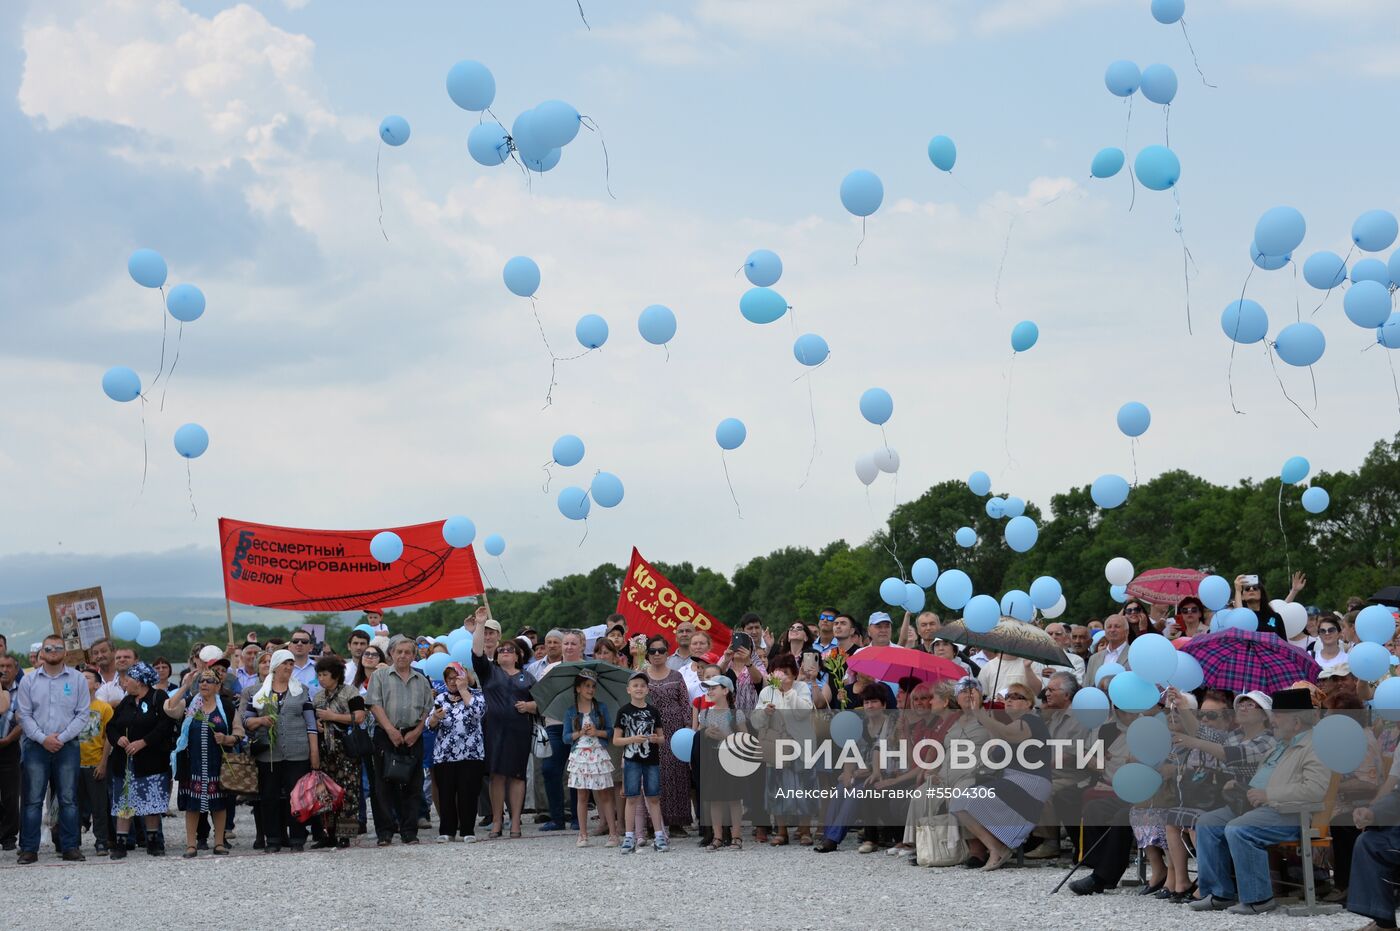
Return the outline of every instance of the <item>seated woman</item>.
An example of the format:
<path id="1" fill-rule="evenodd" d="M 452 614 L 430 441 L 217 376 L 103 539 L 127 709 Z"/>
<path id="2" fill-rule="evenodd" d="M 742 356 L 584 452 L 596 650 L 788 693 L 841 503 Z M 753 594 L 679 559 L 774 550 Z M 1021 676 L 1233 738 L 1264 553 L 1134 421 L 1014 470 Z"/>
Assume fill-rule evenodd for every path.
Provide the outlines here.
<path id="1" fill-rule="evenodd" d="M 1029 685 L 1017 682 L 1007 687 L 1005 699 L 1005 719 L 980 706 L 972 712 L 991 736 L 1015 745 L 1027 741 L 1040 742 L 1027 748 L 1015 747 L 1002 774 L 986 783 L 992 797 L 958 797 L 949 802 L 949 811 L 957 816 L 961 826 L 976 839 L 968 842 L 970 848 L 980 845 L 986 852 L 986 863 L 980 868 L 985 871 L 997 870 L 1009 859 L 1012 850 L 1022 845 L 1038 822 L 1041 811 L 1051 792 L 1044 742 L 1050 737 L 1046 723 L 1033 713 L 1035 696 Z"/>
<path id="2" fill-rule="evenodd" d="M 769 666 L 769 682 L 759 694 L 756 706 L 750 717 L 750 725 L 762 742 L 770 744 L 779 739 L 792 739 L 810 742 L 814 735 L 811 694 L 807 685 L 798 681 L 797 657 L 790 653 L 776 655 Z M 813 804 L 804 791 L 812 787 L 807 771 L 796 766 L 766 767 L 765 801 L 773 830 L 770 840 L 772 847 L 790 844 L 789 825 L 797 829 L 800 843 L 803 836 L 810 838 L 810 823 L 815 814 Z"/>
<path id="3" fill-rule="evenodd" d="M 926 793 L 933 789 L 936 771 L 921 767 L 912 756 L 917 752 L 922 760 L 932 760 L 936 752 L 930 749 L 917 749 L 925 740 L 942 746 L 946 734 L 960 715 L 954 706 L 954 686 L 950 680 L 940 680 L 934 683 L 923 682 L 913 688 L 909 696 L 910 710 L 905 712 L 898 727 L 899 735 L 910 749 L 909 767 L 902 773 L 887 778 L 882 784 L 885 788 L 910 788 L 921 781 Z M 912 856 L 915 849 L 916 830 L 919 818 L 933 813 L 932 807 L 940 807 L 937 800 L 927 796 L 924 800 L 911 799 L 908 807 L 903 838 L 891 851 L 891 855 Z"/>
<path id="4" fill-rule="evenodd" d="M 873 682 L 860 696 L 864 720 L 860 736 L 856 740 L 859 757 L 869 768 L 862 768 L 853 762 L 844 762 L 837 778 L 837 790 L 826 807 L 822 837 L 813 848 L 816 852 L 825 853 L 835 851 L 854 824 L 860 802 L 853 790 L 872 786 L 885 776 L 876 766 L 878 759 L 874 749 L 881 741 L 891 741 L 896 718 L 886 711 L 892 699 L 888 686 L 878 682 Z M 878 845 L 881 828 L 869 825 L 862 833 L 861 853 L 872 853 Z"/>

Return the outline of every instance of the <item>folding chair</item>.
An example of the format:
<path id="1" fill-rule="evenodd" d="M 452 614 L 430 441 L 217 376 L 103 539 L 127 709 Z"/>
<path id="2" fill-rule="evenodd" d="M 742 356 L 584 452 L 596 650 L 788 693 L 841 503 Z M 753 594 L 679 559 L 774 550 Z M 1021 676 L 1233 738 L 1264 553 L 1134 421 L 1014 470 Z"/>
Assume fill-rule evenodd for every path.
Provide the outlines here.
<path id="1" fill-rule="evenodd" d="M 1329 848 L 1331 844 L 1330 825 L 1335 808 L 1342 776 L 1334 773 L 1321 805 L 1303 806 L 1296 809 L 1300 828 L 1300 841 L 1285 841 L 1273 846 L 1284 851 L 1297 847 L 1300 853 L 1304 896 L 1304 905 L 1290 907 L 1285 910 L 1290 916 L 1312 916 L 1336 913 L 1342 910 L 1342 904 L 1317 903 L 1313 865 L 1313 847 Z M 1280 878 L 1281 885 L 1294 885 Z"/>

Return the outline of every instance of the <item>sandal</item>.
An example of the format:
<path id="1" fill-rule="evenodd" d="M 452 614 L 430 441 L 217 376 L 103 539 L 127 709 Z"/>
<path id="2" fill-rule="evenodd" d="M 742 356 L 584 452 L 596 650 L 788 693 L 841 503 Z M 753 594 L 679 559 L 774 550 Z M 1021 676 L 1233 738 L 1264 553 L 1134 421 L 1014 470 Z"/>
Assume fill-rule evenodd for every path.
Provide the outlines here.
<path id="1" fill-rule="evenodd" d="M 723 849 L 725 845 L 717 838 L 701 848 L 708 852 L 717 851 Z"/>
<path id="2" fill-rule="evenodd" d="M 503 835 L 501 831 L 494 830 L 489 832 L 487 836 L 488 840 L 500 839 Z M 513 832 L 512 832 L 512 836 L 520 836 Z"/>
<path id="3" fill-rule="evenodd" d="M 736 836 L 732 840 L 727 849 L 738 851 L 743 850 L 743 842 L 741 838 Z"/>
<path id="4" fill-rule="evenodd" d="M 229 850 L 227 846 L 223 844 L 216 844 L 212 850 L 212 854 L 215 856 L 225 856 L 229 855 Z"/>
<path id="5" fill-rule="evenodd" d="M 185 852 L 182 856 L 182 859 L 193 859 L 197 857 L 197 848 L 194 846 L 187 846 Z"/>
<path id="6" fill-rule="evenodd" d="M 803 831 L 799 836 L 799 844 L 802 846 L 811 846 L 813 842 L 812 835 L 808 832 Z"/>
<path id="7" fill-rule="evenodd" d="M 512 829 L 509 834 L 509 838 L 514 839 L 518 839 L 522 837 L 522 832 L 518 829 Z"/>
<path id="8" fill-rule="evenodd" d="M 789 845 L 790 841 L 787 831 L 783 830 L 771 836 L 769 844 L 774 847 L 785 846 Z"/>

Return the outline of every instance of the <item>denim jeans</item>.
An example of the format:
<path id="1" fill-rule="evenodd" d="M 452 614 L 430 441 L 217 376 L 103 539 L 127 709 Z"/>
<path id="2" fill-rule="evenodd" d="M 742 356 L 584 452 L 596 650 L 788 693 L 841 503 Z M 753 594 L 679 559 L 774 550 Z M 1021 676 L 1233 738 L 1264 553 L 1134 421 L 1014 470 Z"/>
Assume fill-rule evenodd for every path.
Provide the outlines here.
<path id="1" fill-rule="evenodd" d="M 1397 903 L 1396 887 L 1390 878 L 1400 863 L 1400 827 L 1371 828 L 1362 833 L 1354 846 L 1348 891 L 1347 908 L 1351 912 L 1378 920 L 1394 923 Z"/>
<path id="2" fill-rule="evenodd" d="M 1198 881 L 1201 892 L 1220 899 L 1256 903 L 1270 899 L 1273 893 L 1269 875 L 1267 847 L 1280 842 L 1300 839 L 1298 814 L 1282 814 L 1269 808 L 1257 808 L 1237 817 L 1228 809 L 1220 809 L 1202 814 L 1196 825 L 1198 848 Z"/>
<path id="3" fill-rule="evenodd" d="M 565 778 L 567 762 L 571 748 L 563 742 L 563 725 L 547 725 L 546 730 L 550 741 L 551 755 L 542 761 L 542 776 L 544 780 L 549 809 L 550 821 L 561 824 L 566 824 L 566 814 L 568 821 L 576 820 L 575 810 L 576 805 L 574 792 L 565 791 Z"/>
<path id="4" fill-rule="evenodd" d="M 76 741 L 70 741 L 55 752 L 49 752 L 42 744 L 34 743 L 25 737 L 21 739 L 22 797 L 23 808 L 21 821 L 20 846 L 21 851 L 37 853 L 41 842 L 43 804 L 48 789 L 52 784 L 59 809 L 59 838 L 61 850 L 77 849 L 80 845 L 79 816 L 77 797 L 79 769 L 79 748 Z"/>

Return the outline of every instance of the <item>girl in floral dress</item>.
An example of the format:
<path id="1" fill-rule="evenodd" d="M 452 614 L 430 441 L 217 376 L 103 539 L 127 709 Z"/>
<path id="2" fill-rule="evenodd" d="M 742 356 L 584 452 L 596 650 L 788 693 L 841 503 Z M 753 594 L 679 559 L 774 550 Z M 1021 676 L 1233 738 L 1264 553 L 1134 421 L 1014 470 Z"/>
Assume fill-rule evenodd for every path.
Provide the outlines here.
<path id="1" fill-rule="evenodd" d="M 605 825 L 616 826 L 613 814 L 613 766 L 605 741 L 612 730 L 606 706 L 596 700 L 596 676 L 585 668 L 579 672 L 574 684 L 574 704 L 565 715 L 563 741 L 573 746 L 566 767 L 569 788 L 578 792 L 576 811 L 580 814 L 580 831 L 577 847 L 588 847 L 587 809 L 590 791 L 595 792 L 600 814 Z M 619 839 L 614 830 L 605 846 L 614 847 L 618 845 Z"/>

